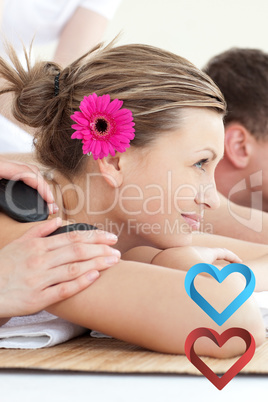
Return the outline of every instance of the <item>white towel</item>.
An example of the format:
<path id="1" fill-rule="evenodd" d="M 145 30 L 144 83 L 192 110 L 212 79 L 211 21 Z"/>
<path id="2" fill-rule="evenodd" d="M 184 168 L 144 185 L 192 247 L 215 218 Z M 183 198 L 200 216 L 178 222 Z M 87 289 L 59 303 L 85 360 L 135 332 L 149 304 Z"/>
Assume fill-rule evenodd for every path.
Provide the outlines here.
<path id="1" fill-rule="evenodd" d="M 0 348 L 19 349 L 35 349 L 53 346 L 67 341 L 85 333 L 87 329 L 64 320 L 44 311 L 33 315 L 18 317 L 14 317 L 0 328 Z"/>
<path id="2" fill-rule="evenodd" d="M 33 145 L 33 136 L 32 136 L 17 125 L 12 122 L 5 117 L 0 113 L 0 153 L 12 153 L 17 152 L 28 153 L 32 152 Z"/>
<path id="3" fill-rule="evenodd" d="M 254 296 L 257 303 L 260 309 L 263 319 L 266 331 L 266 336 L 268 339 L 268 291 L 264 291 L 260 292 L 254 292 Z"/>

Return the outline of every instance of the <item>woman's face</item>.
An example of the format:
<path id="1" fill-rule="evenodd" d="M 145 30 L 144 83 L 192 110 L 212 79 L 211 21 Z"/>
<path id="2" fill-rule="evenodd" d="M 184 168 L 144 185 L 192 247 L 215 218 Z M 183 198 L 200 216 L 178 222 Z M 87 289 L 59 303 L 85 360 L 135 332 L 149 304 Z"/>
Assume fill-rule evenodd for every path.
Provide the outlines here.
<path id="1" fill-rule="evenodd" d="M 124 182 L 121 188 L 120 194 L 119 211 L 120 217 L 128 227 L 128 234 L 142 238 L 143 244 L 150 245 L 161 248 L 189 245 L 192 239 L 191 230 L 210 231 L 202 226 L 202 216 L 205 209 L 215 209 L 220 205 L 215 185 L 214 176 L 215 167 L 223 156 L 224 150 L 224 129 L 222 116 L 214 111 L 203 108 L 186 108 L 182 113 L 181 125 L 179 129 L 159 136 L 156 142 L 147 149 L 146 153 L 130 148 L 127 153 L 127 161 L 124 165 L 125 169 Z"/>

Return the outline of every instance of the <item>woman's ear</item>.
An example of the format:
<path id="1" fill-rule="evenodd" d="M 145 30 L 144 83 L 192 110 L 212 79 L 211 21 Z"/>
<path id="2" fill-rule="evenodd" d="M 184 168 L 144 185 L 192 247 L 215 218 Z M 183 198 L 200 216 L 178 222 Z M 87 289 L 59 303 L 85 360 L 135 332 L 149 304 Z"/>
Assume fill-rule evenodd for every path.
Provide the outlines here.
<path id="1" fill-rule="evenodd" d="M 247 167 L 249 163 L 253 150 L 252 136 L 244 126 L 238 123 L 231 123 L 225 127 L 225 155 L 228 159 L 235 167 L 239 169 L 243 169 Z"/>
<path id="2" fill-rule="evenodd" d="M 109 185 L 115 188 L 117 188 L 121 186 L 123 182 L 123 174 L 121 166 L 121 157 L 120 153 L 116 152 L 115 156 L 112 156 L 108 155 L 108 156 L 101 159 L 98 159 L 98 163 L 99 169 L 105 180 Z"/>

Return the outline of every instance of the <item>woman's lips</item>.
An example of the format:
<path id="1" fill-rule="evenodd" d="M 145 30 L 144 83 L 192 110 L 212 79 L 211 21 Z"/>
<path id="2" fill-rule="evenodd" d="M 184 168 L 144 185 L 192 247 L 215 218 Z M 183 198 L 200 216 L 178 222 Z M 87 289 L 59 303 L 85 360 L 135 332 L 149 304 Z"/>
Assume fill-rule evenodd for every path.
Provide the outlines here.
<path id="1" fill-rule="evenodd" d="M 199 230 L 200 226 L 200 222 L 202 218 L 201 215 L 194 214 L 190 214 L 186 215 L 187 214 L 181 214 L 182 216 L 189 225 L 190 226 L 191 226 L 193 230 Z"/>

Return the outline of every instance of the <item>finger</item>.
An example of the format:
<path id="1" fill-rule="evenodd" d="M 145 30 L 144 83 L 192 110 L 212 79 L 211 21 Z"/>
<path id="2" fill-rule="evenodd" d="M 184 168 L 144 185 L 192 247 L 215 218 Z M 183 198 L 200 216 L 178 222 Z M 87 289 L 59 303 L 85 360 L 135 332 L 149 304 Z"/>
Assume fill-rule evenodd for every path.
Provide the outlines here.
<path id="1" fill-rule="evenodd" d="M 7 161 L 1 161 L 0 168 L 0 177 L 12 180 L 20 180 L 31 187 L 37 190 L 45 201 L 49 204 L 54 204 L 55 202 L 54 197 L 50 189 L 48 183 L 44 179 L 37 167 L 33 165 L 29 165 Z"/>
<path id="2" fill-rule="evenodd" d="M 44 179 L 40 171 L 36 168 L 37 169 L 32 172 L 36 175 L 29 176 L 19 178 L 33 188 L 37 190 L 43 199 L 48 203 L 48 208 L 49 206 L 50 213 L 54 213 L 58 212 L 59 209 L 55 202 L 54 196 L 53 195 L 48 184 Z"/>
<path id="3" fill-rule="evenodd" d="M 216 259 L 220 259 L 225 260 L 231 262 L 241 263 L 242 261 L 242 259 L 236 255 L 236 254 L 229 250 L 224 248 L 218 248 L 216 252 L 217 252 L 217 256 Z"/>
<path id="4" fill-rule="evenodd" d="M 117 236 L 112 233 L 99 230 L 84 230 L 80 231 L 76 230 L 49 237 L 45 240 L 46 250 L 51 251 L 68 245 L 77 243 L 92 244 L 105 244 L 112 245 L 116 243 L 118 239 Z"/>
<path id="5" fill-rule="evenodd" d="M 37 225 L 36 225 L 30 229 L 22 236 L 16 241 L 20 242 L 25 240 L 38 237 L 44 237 L 52 233 L 62 225 L 62 219 L 58 217 L 57 218 L 51 219 Z"/>
<path id="6" fill-rule="evenodd" d="M 54 286 L 51 286 L 45 289 L 43 293 L 44 295 L 43 309 L 53 304 L 61 301 L 73 296 L 78 293 L 85 289 L 93 283 L 100 275 L 98 271 L 90 271 L 79 277 L 75 280 L 58 284 Z"/>
<path id="7" fill-rule="evenodd" d="M 236 255 L 236 254 L 229 250 L 226 250 L 227 253 L 225 259 L 230 262 L 234 262 L 241 263 L 242 261 L 242 259 Z"/>
<path id="8" fill-rule="evenodd" d="M 71 281 L 91 271 L 102 271 L 116 264 L 120 261 L 119 257 L 112 255 L 108 255 L 106 256 L 98 257 L 87 261 L 71 263 L 72 264 L 66 264 L 50 270 L 47 272 L 43 286 L 44 288 L 61 283 Z"/>
<path id="9" fill-rule="evenodd" d="M 13 162 L 6 160 L 4 160 L 0 159 L 0 178 L 11 179 L 12 179 L 14 175 L 25 169 L 25 165 L 19 162 Z"/>
<path id="10" fill-rule="evenodd" d="M 20 172 L 14 176 L 13 180 L 20 180 L 24 182 L 24 183 L 37 190 L 43 199 L 49 204 L 55 204 L 54 196 L 53 195 L 48 184 L 44 179 L 42 175 L 38 169 L 34 170 L 28 166 L 28 170 L 25 166 L 25 170 Z"/>
<path id="11" fill-rule="evenodd" d="M 109 256 L 121 257 L 119 250 L 113 248 L 107 245 L 103 245 L 95 244 L 93 245 L 89 244 L 77 243 L 75 244 L 69 245 L 53 251 L 46 253 L 47 261 L 46 263 L 44 259 L 43 264 L 44 268 L 53 268 L 61 265 L 73 263 L 80 261 L 86 261 L 94 259 L 97 257 Z"/>

